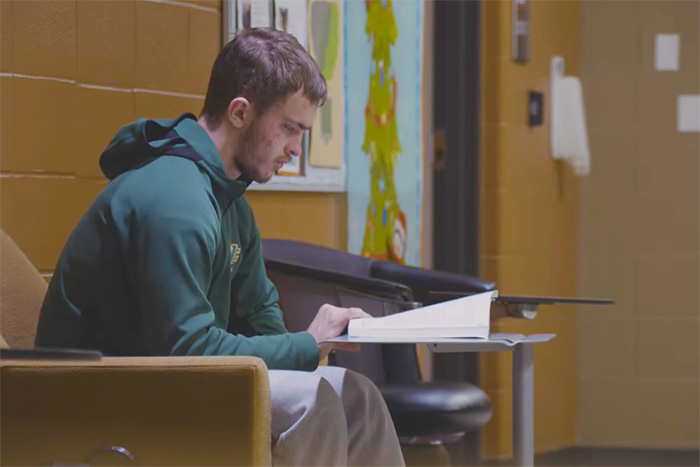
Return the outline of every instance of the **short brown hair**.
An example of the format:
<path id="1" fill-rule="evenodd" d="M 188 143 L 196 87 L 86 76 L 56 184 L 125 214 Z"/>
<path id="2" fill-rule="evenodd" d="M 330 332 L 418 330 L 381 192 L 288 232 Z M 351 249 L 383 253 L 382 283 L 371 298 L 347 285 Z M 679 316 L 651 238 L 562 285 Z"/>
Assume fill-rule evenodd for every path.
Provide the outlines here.
<path id="1" fill-rule="evenodd" d="M 213 65 L 202 114 L 210 126 L 214 128 L 218 127 L 231 101 L 237 97 L 244 97 L 252 103 L 259 115 L 265 112 L 271 105 L 286 98 L 300 90 L 309 101 L 320 106 L 325 102 L 327 94 L 326 82 L 314 60 L 293 36 L 285 32 L 269 28 L 253 28 L 238 32 L 234 37 L 219 53 Z"/>

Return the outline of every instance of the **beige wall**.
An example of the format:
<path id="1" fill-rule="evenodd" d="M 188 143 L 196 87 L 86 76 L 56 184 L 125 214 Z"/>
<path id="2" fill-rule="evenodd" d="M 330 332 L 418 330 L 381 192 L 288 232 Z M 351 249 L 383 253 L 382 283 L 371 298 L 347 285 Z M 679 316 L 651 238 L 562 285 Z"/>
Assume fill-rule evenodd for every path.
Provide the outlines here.
<path id="1" fill-rule="evenodd" d="M 550 94 L 550 60 L 552 55 L 562 55 L 565 59 L 567 73 L 577 73 L 579 46 L 579 1 L 531 1 L 531 62 L 517 65 L 511 58 L 511 1 L 487 1 L 482 3 L 482 79 L 481 268 L 483 277 L 496 281 L 501 294 L 539 294 L 571 296 L 576 292 L 577 180 L 570 167 L 552 159 L 549 148 L 549 113 L 546 108 Z M 535 450 L 541 451 L 574 445 L 576 421 L 576 338 L 574 309 L 566 306 L 542 307 L 536 321 L 506 320 L 494 330 L 526 333 L 553 332 L 559 335 L 552 342 L 535 347 Z M 483 455 L 504 457 L 511 455 L 511 379 L 512 357 L 508 352 L 486 354 L 482 358 L 482 385 L 494 403 L 494 416 L 483 431 Z M 544 125 L 529 129 L 527 122 L 529 89 L 543 92 L 545 102 Z"/>
<path id="2" fill-rule="evenodd" d="M 106 182 L 98 168 L 98 156 L 120 125 L 139 117 L 171 117 L 186 111 L 198 113 L 202 104 L 210 68 L 221 44 L 221 2 L 217 0 L 149 1 L 83 1 L 79 0 L 27 1 L 0 0 L 0 226 L 11 235 L 32 261 L 45 274 L 51 273 L 66 237 L 83 211 Z M 251 198 L 263 235 L 291 237 L 339 247 L 345 246 L 345 200 L 343 195 L 312 194 L 252 193 Z"/>
<path id="3" fill-rule="evenodd" d="M 700 149 L 698 133 L 676 132 L 676 96 L 700 93 L 699 3 L 695 1 L 582 1 L 580 72 L 584 89 L 593 173 L 580 183 L 579 249 L 580 259 L 579 292 L 584 295 L 613 297 L 617 303 L 611 308 L 584 308 L 577 313 L 579 401 L 579 440 L 580 444 L 657 447 L 699 447 L 699 285 Z M 680 71 L 654 71 L 654 35 L 660 33 L 680 33 Z"/>

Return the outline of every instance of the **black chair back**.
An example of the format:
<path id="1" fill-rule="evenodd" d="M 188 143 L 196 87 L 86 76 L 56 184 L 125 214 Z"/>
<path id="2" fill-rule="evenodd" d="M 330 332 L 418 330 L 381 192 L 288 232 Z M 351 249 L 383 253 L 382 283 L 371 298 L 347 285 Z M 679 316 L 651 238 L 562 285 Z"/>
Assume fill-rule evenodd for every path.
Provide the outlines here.
<path id="1" fill-rule="evenodd" d="M 315 279 L 310 279 L 283 272 L 276 271 L 268 266 L 267 276 L 275 285 L 278 290 L 280 298 L 279 304 L 288 330 L 292 332 L 297 332 L 306 330 L 322 305 L 327 304 L 342 306 L 339 298 L 337 286 L 331 282 L 326 282 Z M 374 344 L 362 345 L 360 352 L 335 351 L 329 358 L 329 364 L 344 367 L 365 375 L 378 385 L 385 383 L 385 367 L 381 346 Z M 352 306 L 364 307 L 362 303 L 353 302 Z"/>
<path id="2" fill-rule="evenodd" d="M 416 349 L 414 344 L 394 344 L 390 345 L 370 344 L 362 344 L 360 352 L 336 352 L 331 363 L 346 368 L 352 369 L 368 376 L 364 369 L 367 358 L 377 358 L 383 360 L 383 383 L 393 384 L 397 383 L 406 384 L 420 383 L 421 379 Z M 393 300 L 384 297 L 374 296 L 338 287 L 339 304 L 343 307 L 358 307 L 375 317 L 385 316 L 417 307 L 419 304 L 415 302 L 407 302 L 396 296 Z"/>
<path id="3" fill-rule="evenodd" d="M 344 307 L 358 307 L 376 318 L 421 306 L 414 299 L 414 287 L 418 295 L 430 297 L 433 286 L 447 285 L 463 292 L 489 290 L 494 284 L 476 279 L 388 263 L 320 246 L 288 240 L 262 239 L 262 250 L 268 277 L 277 287 L 286 326 L 291 331 L 305 331 L 321 306 L 326 303 Z M 336 351 L 329 356 L 329 363 L 351 369 L 368 377 L 378 386 L 387 405 L 404 448 L 415 443 L 438 449 L 440 443 L 455 442 L 468 432 L 479 429 L 490 418 L 491 408 L 488 397 L 482 390 L 469 384 L 421 382 L 415 344 L 362 344 L 360 352 Z"/>
<path id="4" fill-rule="evenodd" d="M 306 330 L 321 306 L 326 303 L 344 307 L 357 307 L 377 318 L 419 306 L 412 299 L 411 290 L 402 285 L 369 277 L 372 259 L 325 247 L 290 240 L 262 239 L 262 250 L 268 277 L 275 285 L 279 293 L 285 324 L 290 331 L 295 332 Z M 415 345 L 394 345 L 362 344 L 360 352 L 336 351 L 329 358 L 329 364 L 351 369 L 368 377 L 377 385 L 388 383 L 420 383 L 420 375 Z M 345 274 L 336 274 L 339 270 Z"/>
<path id="5" fill-rule="evenodd" d="M 338 271 L 349 274 L 365 277 L 370 277 L 370 270 L 373 259 L 348 253 L 340 250 L 292 240 L 282 239 L 266 239 L 261 240 L 263 255 L 267 259 L 298 264 L 329 271 Z"/>
<path id="6" fill-rule="evenodd" d="M 431 292 L 440 291 L 462 292 L 468 294 L 474 294 L 495 290 L 495 283 L 466 275 L 413 267 L 387 261 L 374 260 L 370 266 L 370 275 L 376 278 L 395 281 L 409 287 L 412 291 L 415 300 L 427 305 L 442 302 L 448 298 Z"/>

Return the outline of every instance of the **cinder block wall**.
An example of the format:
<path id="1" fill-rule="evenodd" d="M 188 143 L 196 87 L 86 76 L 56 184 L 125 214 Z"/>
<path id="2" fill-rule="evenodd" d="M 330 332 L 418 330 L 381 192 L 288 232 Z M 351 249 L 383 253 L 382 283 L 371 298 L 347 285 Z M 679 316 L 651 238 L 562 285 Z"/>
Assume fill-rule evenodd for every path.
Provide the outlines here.
<path id="1" fill-rule="evenodd" d="M 514 63 L 511 50 L 512 18 L 512 1 L 483 1 L 482 5 L 481 58 L 482 71 L 481 194 L 481 270 L 483 276 L 496 281 L 500 292 L 510 294 L 572 296 L 576 294 L 578 181 L 570 166 L 552 159 L 550 149 L 550 62 L 553 55 L 563 55 L 567 74 L 578 74 L 579 40 L 579 1 L 531 1 L 531 60 L 525 64 Z M 535 347 L 535 449 L 540 452 L 573 445 L 575 441 L 577 392 L 575 309 L 569 306 L 542 306 L 536 321 L 506 320 L 495 328 L 500 331 L 528 333 L 551 332 L 558 334 L 553 341 Z M 483 452 L 485 456 L 507 457 L 511 455 L 512 437 L 511 399 L 512 355 L 501 352 L 482 355 L 482 385 L 494 404 L 494 417 L 483 430 Z M 543 126 L 528 128 L 528 90 L 543 92 L 545 105 Z"/>
<path id="2" fill-rule="evenodd" d="M 200 110 L 209 70 L 220 44 L 220 1 L 167 3 L 122 1 L 2 1 L 0 5 L 1 63 L 0 164 L 0 223 L 43 273 L 50 274 L 66 237 L 84 210 L 106 182 L 98 166 L 98 156 L 119 126 L 140 116 L 169 117 L 187 111 L 196 112 Z"/>
<path id="3" fill-rule="evenodd" d="M 221 45 L 221 0 L 138 1 L 64 0 L 42 1 L 0 0 L 0 227 L 10 234 L 45 276 L 51 273 L 66 238 L 82 213 L 106 182 L 99 169 L 98 156 L 120 125 L 140 117 L 170 118 L 187 111 L 197 114 L 201 110 L 210 68 Z M 268 193 L 250 193 L 248 197 L 256 213 L 263 235 L 289 237 L 340 247 L 345 245 L 345 200 L 344 195 Z"/>

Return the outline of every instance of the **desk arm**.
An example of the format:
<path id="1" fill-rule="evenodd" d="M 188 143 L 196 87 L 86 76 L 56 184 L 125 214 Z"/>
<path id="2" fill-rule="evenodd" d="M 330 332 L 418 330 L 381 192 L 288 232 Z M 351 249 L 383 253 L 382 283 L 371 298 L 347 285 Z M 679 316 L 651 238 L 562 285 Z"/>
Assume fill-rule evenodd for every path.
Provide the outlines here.
<path id="1" fill-rule="evenodd" d="M 534 319 L 537 315 L 537 304 L 521 303 L 504 303 L 497 300 L 491 304 L 491 320 L 507 317 L 525 319 Z"/>

